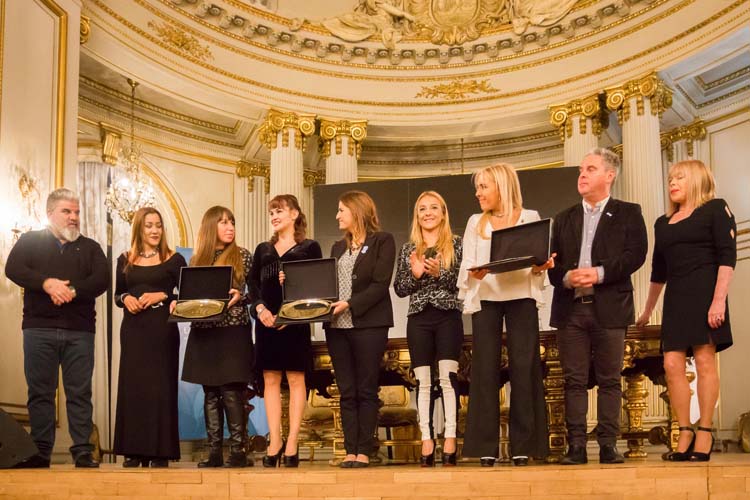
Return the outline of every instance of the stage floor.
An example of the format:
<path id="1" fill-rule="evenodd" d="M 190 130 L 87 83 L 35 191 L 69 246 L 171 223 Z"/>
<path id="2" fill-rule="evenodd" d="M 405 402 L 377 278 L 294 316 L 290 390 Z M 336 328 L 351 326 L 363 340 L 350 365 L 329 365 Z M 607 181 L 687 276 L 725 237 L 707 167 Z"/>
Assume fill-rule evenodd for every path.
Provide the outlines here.
<path id="1" fill-rule="evenodd" d="M 123 469 L 120 464 L 104 464 L 99 470 L 79 470 L 70 465 L 56 465 L 48 470 L 0 470 L 0 498 L 26 500 L 51 499 L 69 499 L 88 500 L 137 498 L 158 499 L 248 499 L 259 500 L 308 499 L 325 500 L 357 498 L 370 500 L 425 499 L 563 499 L 572 500 L 605 499 L 650 500 L 683 499 L 729 499 L 750 498 L 750 454 L 716 453 L 709 463 L 667 463 L 654 456 L 642 461 L 631 460 L 624 464 L 603 466 L 595 462 L 582 466 L 532 465 L 523 468 L 497 464 L 494 468 L 480 468 L 477 463 L 464 463 L 454 468 L 422 469 L 415 465 L 379 466 L 367 469 L 345 470 L 331 467 L 322 463 L 302 464 L 299 469 L 264 469 L 259 465 L 254 468 L 198 470 L 193 463 L 177 463 L 166 469 Z"/>

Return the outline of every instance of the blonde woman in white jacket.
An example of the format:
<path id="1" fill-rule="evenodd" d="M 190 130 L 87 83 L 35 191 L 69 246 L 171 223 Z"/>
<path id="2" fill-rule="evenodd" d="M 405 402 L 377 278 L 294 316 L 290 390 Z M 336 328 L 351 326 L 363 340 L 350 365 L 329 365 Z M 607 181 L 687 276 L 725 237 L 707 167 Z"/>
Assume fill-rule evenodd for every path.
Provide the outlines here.
<path id="1" fill-rule="evenodd" d="M 519 180 L 514 168 L 508 164 L 498 164 L 479 170 L 473 179 L 482 213 L 471 216 L 467 224 L 463 241 L 463 258 L 458 279 L 459 296 L 464 302 L 464 314 L 472 314 L 472 360 L 469 405 L 463 451 L 463 456 L 480 457 L 482 466 L 493 466 L 499 451 L 499 408 L 501 337 L 505 319 L 511 390 L 510 413 L 510 446 L 514 464 L 518 466 L 528 465 L 529 457 L 544 458 L 548 453 L 547 425 L 541 360 L 539 354 L 538 305 L 542 300 L 545 271 L 554 265 L 552 257 L 545 265 L 497 274 L 488 274 L 487 270 L 469 271 L 473 267 L 490 262 L 491 231 L 540 220 L 537 211 L 523 209 Z"/>

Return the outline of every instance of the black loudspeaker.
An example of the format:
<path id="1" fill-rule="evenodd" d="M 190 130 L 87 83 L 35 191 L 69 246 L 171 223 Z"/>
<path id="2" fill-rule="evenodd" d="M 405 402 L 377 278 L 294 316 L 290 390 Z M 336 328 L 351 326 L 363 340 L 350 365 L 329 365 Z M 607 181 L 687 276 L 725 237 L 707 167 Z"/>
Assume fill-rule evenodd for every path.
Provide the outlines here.
<path id="1" fill-rule="evenodd" d="M 5 468 L 11 468 L 16 464 L 38 453 L 37 447 L 30 436 L 20 424 L 4 410 L 0 409 L 0 469 Z"/>

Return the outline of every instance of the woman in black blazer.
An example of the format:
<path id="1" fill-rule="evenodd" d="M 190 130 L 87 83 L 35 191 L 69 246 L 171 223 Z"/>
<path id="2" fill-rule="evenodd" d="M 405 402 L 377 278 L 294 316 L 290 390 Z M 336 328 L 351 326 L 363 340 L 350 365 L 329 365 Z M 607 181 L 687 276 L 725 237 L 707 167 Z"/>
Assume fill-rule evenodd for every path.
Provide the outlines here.
<path id="1" fill-rule="evenodd" d="M 392 234 L 381 232 L 375 205 L 369 194 L 359 191 L 347 191 L 339 197 L 337 220 L 344 237 L 332 245 L 331 256 L 337 258 L 339 286 L 339 300 L 333 304 L 334 319 L 325 326 L 327 343 L 341 397 L 341 412 L 346 458 L 339 466 L 346 468 L 368 467 L 370 455 L 374 448 L 373 438 L 377 427 L 378 406 L 378 382 L 380 365 L 386 346 L 388 329 L 394 325 L 389 289 L 395 262 L 395 242 Z"/>

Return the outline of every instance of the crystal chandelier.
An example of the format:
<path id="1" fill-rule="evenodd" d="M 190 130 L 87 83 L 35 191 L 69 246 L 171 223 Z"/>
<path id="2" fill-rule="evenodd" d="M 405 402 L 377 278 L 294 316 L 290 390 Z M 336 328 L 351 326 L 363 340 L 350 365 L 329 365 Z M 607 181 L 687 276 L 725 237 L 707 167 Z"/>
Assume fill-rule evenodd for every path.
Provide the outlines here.
<path id="1" fill-rule="evenodd" d="M 138 83 L 129 78 L 127 80 L 131 88 L 130 138 L 129 145 L 123 146 L 119 153 L 118 166 L 113 169 L 111 182 L 106 194 L 105 203 L 107 210 L 110 214 L 115 213 L 126 222 L 131 223 L 136 212 L 141 208 L 155 206 L 155 196 L 153 188 L 148 180 L 143 178 L 141 171 L 142 151 L 140 146 L 135 140 L 134 129 L 135 93 Z"/>

